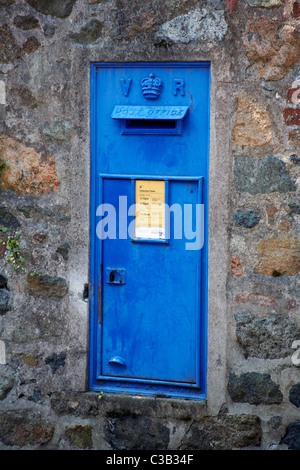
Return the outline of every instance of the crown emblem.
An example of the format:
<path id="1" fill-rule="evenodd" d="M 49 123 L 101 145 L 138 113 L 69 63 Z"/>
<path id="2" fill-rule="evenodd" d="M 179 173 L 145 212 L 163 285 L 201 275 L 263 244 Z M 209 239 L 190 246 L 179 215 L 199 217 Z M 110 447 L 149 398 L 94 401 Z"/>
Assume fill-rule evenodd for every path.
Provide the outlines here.
<path id="1" fill-rule="evenodd" d="M 154 73 L 150 73 L 148 77 L 144 78 L 141 82 L 142 92 L 146 99 L 156 99 L 159 97 L 162 86 L 162 82 L 160 78 L 156 78 Z"/>

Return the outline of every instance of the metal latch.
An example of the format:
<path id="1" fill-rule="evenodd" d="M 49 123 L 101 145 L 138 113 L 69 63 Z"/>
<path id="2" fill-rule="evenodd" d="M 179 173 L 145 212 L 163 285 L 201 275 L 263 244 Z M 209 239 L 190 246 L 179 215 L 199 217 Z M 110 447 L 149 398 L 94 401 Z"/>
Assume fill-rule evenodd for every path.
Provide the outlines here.
<path id="1" fill-rule="evenodd" d="M 105 282 L 109 284 L 115 284 L 119 285 L 127 283 L 126 282 L 126 270 L 123 268 L 113 268 L 109 267 L 105 269 Z"/>

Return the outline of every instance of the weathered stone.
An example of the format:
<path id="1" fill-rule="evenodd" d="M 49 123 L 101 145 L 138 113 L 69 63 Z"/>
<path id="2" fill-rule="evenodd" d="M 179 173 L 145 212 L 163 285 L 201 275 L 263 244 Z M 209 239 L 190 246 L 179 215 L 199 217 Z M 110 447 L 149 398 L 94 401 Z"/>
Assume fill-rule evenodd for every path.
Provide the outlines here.
<path id="1" fill-rule="evenodd" d="M 295 340 L 300 339 L 300 326 L 291 320 L 281 317 L 259 318 L 247 313 L 234 315 L 237 324 L 236 331 L 237 341 L 243 349 L 245 357 L 255 357 L 263 359 L 277 359 L 290 356 L 292 353 L 292 345 Z"/>
<path id="2" fill-rule="evenodd" d="M 266 203 L 266 210 L 268 218 L 269 219 L 273 220 L 275 215 L 278 211 L 277 207 L 272 203 L 268 203 L 267 205 Z"/>
<path id="3" fill-rule="evenodd" d="M 275 299 L 273 297 L 264 295 L 251 293 L 247 292 L 242 292 L 244 293 L 239 294 L 235 299 L 236 302 L 241 303 L 254 302 L 259 304 L 260 305 L 269 307 L 270 306 L 275 303 Z"/>
<path id="4" fill-rule="evenodd" d="M 17 83 L 12 83 L 10 87 L 10 93 L 12 97 L 11 101 L 15 102 L 14 103 L 14 107 L 18 107 L 23 106 L 31 109 L 35 109 L 38 105 L 38 101 L 33 94 L 31 90 L 27 87 Z"/>
<path id="5" fill-rule="evenodd" d="M 260 193 L 265 194 L 275 192 L 283 193 L 296 190 L 296 186 L 294 181 L 290 177 L 286 171 L 286 166 L 284 162 L 276 157 L 270 156 L 262 160 L 258 160 L 257 158 L 244 156 L 235 156 L 234 173 L 234 181 L 237 191 L 247 192 L 251 194 L 256 194 Z"/>
<path id="6" fill-rule="evenodd" d="M 55 306 L 50 308 L 48 305 L 46 310 L 41 306 L 37 305 L 33 311 L 23 311 L 18 321 L 15 325 L 12 336 L 14 342 L 19 343 L 29 342 L 43 338 L 58 337 L 62 335 L 63 331 L 63 323 L 64 319 Z"/>
<path id="7" fill-rule="evenodd" d="M 285 235 L 280 238 L 271 237 L 270 239 L 262 240 L 258 243 L 258 263 L 255 268 L 255 271 L 260 274 L 270 276 L 287 274 L 286 275 L 292 276 L 296 274 L 300 271 L 300 243 L 296 236 Z"/>
<path id="8" fill-rule="evenodd" d="M 272 138 L 272 128 L 270 118 L 265 106 L 261 103 L 255 101 L 255 99 L 247 95 L 243 95 L 238 98 L 236 119 L 233 134 L 233 144 L 241 146 L 262 146 L 271 142 Z"/>
<path id="9" fill-rule="evenodd" d="M 243 266 L 239 258 L 232 257 L 231 260 L 231 274 L 237 277 L 241 277 L 243 274 Z"/>
<path id="10" fill-rule="evenodd" d="M 73 7 L 77 0 L 53 0 L 50 2 L 47 0 L 28 0 L 28 3 L 36 10 L 42 14 L 60 18 L 66 18 L 71 14 Z"/>
<path id="11" fill-rule="evenodd" d="M 53 375 L 57 371 L 59 367 L 64 367 L 65 364 L 66 354 L 64 353 L 57 354 L 55 353 L 50 356 L 49 356 L 45 359 L 45 363 L 49 365 L 50 365 Z"/>
<path id="12" fill-rule="evenodd" d="M 50 37 L 54 36 L 55 32 L 55 27 L 51 25 L 45 25 L 44 28 L 44 33 L 46 37 Z"/>
<path id="13" fill-rule="evenodd" d="M 121 450 L 160 450 L 167 449 L 169 441 L 170 430 L 157 420 L 143 416 L 130 415 L 118 418 L 109 418 L 109 419 L 105 427 L 105 438 L 112 449 Z"/>
<path id="14" fill-rule="evenodd" d="M 39 48 L 41 44 L 40 43 L 35 36 L 30 36 L 24 43 L 22 49 L 22 55 L 26 54 L 30 54 L 34 52 Z"/>
<path id="15" fill-rule="evenodd" d="M 29 30 L 31 29 L 36 28 L 39 26 L 39 22 L 37 18 L 31 15 L 27 15 L 23 16 L 19 15 L 15 15 L 17 16 L 14 19 L 14 24 L 19 28 L 25 30 Z"/>
<path id="16" fill-rule="evenodd" d="M 4 400 L 15 385 L 15 381 L 12 372 L 5 366 L 1 364 L 0 365 L 0 400 Z"/>
<path id="17" fill-rule="evenodd" d="M 47 275 L 39 275 L 37 274 L 33 275 L 29 274 L 27 278 L 28 282 L 29 290 L 30 294 L 35 295 L 33 296 L 44 298 L 50 298 L 61 299 L 66 296 L 68 289 L 66 280 L 60 277 L 54 277 Z"/>
<path id="18" fill-rule="evenodd" d="M 256 7 L 269 8 L 279 7 L 283 5 L 282 0 L 248 0 L 248 5 L 252 7 Z"/>
<path id="19" fill-rule="evenodd" d="M 49 209 L 48 207 L 44 208 L 37 205 L 27 204 L 29 205 L 22 205 L 16 209 L 20 212 L 27 218 L 33 218 L 37 220 L 41 219 L 48 221 L 52 224 L 60 223 L 67 224 L 70 220 L 70 216 L 66 212 L 66 208 L 62 207 L 55 208 L 54 210 Z"/>
<path id="20" fill-rule="evenodd" d="M 248 373 L 243 373 L 238 377 L 234 374 L 230 374 L 228 384 L 228 391 L 231 397 L 234 402 L 256 404 L 276 404 L 281 403 L 283 397 L 278 385 L 271 380 L 270 375 L 266 374 L 262 374 L 255 372 L 250 372 Z"/>
<path id="21" fill-rule="evenodd" d="M 70 246 L 67 242 L 64 243 L 58 246 L 56 252 L 62 256 L 65 261 L 69 260 L 68 259 L 69 252 Z"/>
<path id="22" fill-rule="evenodd" d="M 72 124 L 69 122 L 65 120 L 60 120 L 62 121 L 54 121 L 53 124 L 49 125 L 49 122 L 45 124 L 42 129 L 42 133 L 51 140 L 65 141 L 69 141 L 71 137 L 72 131 Z"/>
<path id="23" fill-rule="evenodd" d="M 290 402 L 298 408 L 300 408 L 300 383 L 297 383 L 291 388 L 289 394 L 289 398 Z"/>
<path id="24" fill-rule="evenodd" d="M 300 16 L 300 2 L 296 1 L 293 4 L 293 15 L 295 18 L 299 18 Z"/>
<path id="25" fill-rule="evenodd" d="M 287 428 L 286 433 L 284 437 L 281 442 L 281 444 L 285 444 L 287 445 L 289 450 L 300 450 L 300 420 L 299 420 L 290 424 Z"/>
<path id="26" fill-rule="evenodd" d="M 194 10 L 179 16 L 163 24 L 160 28 L 157 34 L 157 37 L 170 40 L 175 43 L 188 43 L 192 41 L 202 40 L 217 41 L 221 41 L 227 33 L 227 24 L 224 17 L 224 12 L 221 10 L 208 9 L 204 8 L 202 9 L 198 8 Z"/>
<path id="27" fill-rule="evenodd" d="M 6 207 L 2 206 L 0 208 L 0 227 L 6 227 L 9 231 L 13 231 L 17 230 L 20 226 L 20 224 L 18 220 Z"/>
<path id="28" fill-rule="evenodd" d="M 278 228 L 278 230 L 285 231 L 290 231 L 291 227 L 291 223 L 286 220 L 282 220 L 279 225 Z"/>
<path id="29" fill-rule="evenodd" d="M 280 416 L 272 416 L 268 422 L 268 423 L 273 429 L 277 429 L 281 426 L 282 422 L 282 417 Z"/>
<path id="30" fill-rule="evenodd" d="M 10 307 L 9 308 L 10 298 L 10 294 L 8 290 L 6 289 L 1 288 L 0 291 L 0 315 L 2 315 L 8 311 Z"/>
<path id="31" fill-rule="evenodd" d="M 34 403 L 38 403 L 43 401 L 42 398 L 42 394 L 40 390 L 36 386 L 34 389 L 33 395 L 29 397 L 28 396 L 28 400 L 34 402 Z"/>
<path id="32" fill-rule="evenodd" d="M 256 64 L 259 72 L 262 77 L 267 80 L 279 80 L 285 76 L 291 68 L 295 66 L 300 57 L 300 48 L 299 33 L 293 23 L 286 23 L 266 17 L 249 20 L 246 26 L 246 30 L 242 36 L 242 40 L 245 48 L 245 53 L 251 65 Z"/>
<path id="33" fill-rule="evenodd" d="M 291 147 L 300 147 L 300 130 L 298 129 L 294 129 L 289 132 L 288 137 L 289 143 Z"/>
<path id="34" fill-rule="evenodd" d="M 259 417 L 251 415 L 235 415 L 233 416 L 224 414 L 219 416 L 208 416 L 203 418 L 199 421 L 192 424 L 192 425 L 183 439 L 179 450 L 231 450 L 235 448 L 242 448 L 250 446 L 259 446 L 261 441 L 262 433 Z"/>
<path id="35" fill-rule="evenodd" d="M 0 6 L 8 6 L 12 5 L 15 1 L 16 0 L 0 0 Z"/>
<path id="36" fill-rule="evenodd" d="M 238 209 L 235 214 L 234 217 L 234 221 L 235 225 L 240 226 L 242 226 L 248 228 L 252 228 L 259 223 L 260 219 L 259 213 L 251 210 L 248 210 Z"/>
<path id="37" fill-rule="evenodd" d="M 0 438 L 6 446 L 16 446 L 22 448 L 26 446 L 40 446 L 50 442 L 54 433 L 54 425 L 42 419 L 39 414 L 29 411 L 9 411 L 0 414 Z"/>
<path id="38" fill-rule="evenodd" d="M 103 28 L 103 23 L 99 21 L 94 19 L 95 20 L 92 20 L 81 29 L 79 33 L 75 33 L 71 35 L 71 38 L 77 42 L 82 43 L 92 43 L 94 42 L 101 36 Z"/>
<path id="39" fill-rule="evenodd" d="M 5 134 L 0 135 L 0 159 L 10 166 L 2 170 L 1 185 L 3 189 L 9 189 L 15 191 L 18 195 L 35 194 L 35 195 L 47 193 L 51 190 L 56 192 L 60 183 L 57 177 L 54 158 L 51 156 L 46 159 L 32 148 L 28 147 Z"/>
<path id="40" fill-rule="evenodd" d="M 226 0 L 226 5 L 230 13 L 230 15 L 233 11 L 236 5 L 236 0 Z"/>
<path id="41" fill-rule="evenodd" d="M 284 122 L 285 120 L 286 125 L 300 125 L 300 109 L 289 108 L 285 108 L 283 112 Z"/>
<path id="42" fill-rule="evenodd" d="M 300 215 L 300 204 L 294 203 L 289 203 L 288 205 L 290 209 L 289 208 L 288 215 L 290 215 L 290 216 L 295 214 L 296 215 Z"/>
<path id="43" fill-rule="evenodd" d="M 5 63 L 13 61 L 21 57 L 22 56 L 22 52 L 21 48 L 16 42 L 11 31 L 7 25 L 5 25 L 0 27 L 0 63 Z"/>
<path id="44" fill-rule="evenodd" d="M 69 427 L 66 429 L 66 433 L 71 442 L 73 447 L 81 449 L 89 449 L 93 448 L 92 431 L 91 427 L 87 425 L 78 425 L 73 427 Z"/>
<path id="45" fill-rule="evenodd" d="M 30 354 L 24 354 L 23 358 L 24 364 L 26 364 L 33 367 L 36 367 L 38 364 L 37 358 L 34 355 Z"/>
<path id="46" fill-rule="evenodd" d="M 16 42 L 12 33 L 8 26 L 5 25 L 0 27 L 0 63 L 6 63 L 14 61 L 21 58 L 26 54 L 29 54 L 35 51 L 40 45 L 39 41 L 33 36 L 26 39 L 22 46 L 21 46 Z"/>

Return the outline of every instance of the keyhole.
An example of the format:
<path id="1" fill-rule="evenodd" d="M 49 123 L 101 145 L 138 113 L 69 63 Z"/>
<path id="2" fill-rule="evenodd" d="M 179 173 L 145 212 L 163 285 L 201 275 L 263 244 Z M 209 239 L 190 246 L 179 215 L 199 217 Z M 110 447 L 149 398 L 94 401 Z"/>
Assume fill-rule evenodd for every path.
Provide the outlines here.
<path id="1" fill-rule="evenodd" d="M 110 282 L 114 282 L 115 280 L 115 271 L 113 271 L 110 273 L 110 277 L 108 278 L 110 278 Z"/>

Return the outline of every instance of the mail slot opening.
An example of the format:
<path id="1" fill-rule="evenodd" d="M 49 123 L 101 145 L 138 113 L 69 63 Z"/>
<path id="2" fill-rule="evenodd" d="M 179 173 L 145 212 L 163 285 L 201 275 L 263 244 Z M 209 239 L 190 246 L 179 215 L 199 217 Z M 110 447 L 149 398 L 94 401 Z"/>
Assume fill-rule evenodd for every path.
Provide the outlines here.
<path id="1" fill-rule="evenodd" d="M 126 128 L 145 129 L 175 129 L 176 127 L 176 120 L 150 120 L 126 119 Z"/>
<path id="2" fill-rule="evenodd" d="M 169 119 L 132 119 L 124 119 L 124 125 L 123 134 L 162 134 L 164 135 L 177 134 L 177 135 L 181 133 L 181 120 Z"/>

